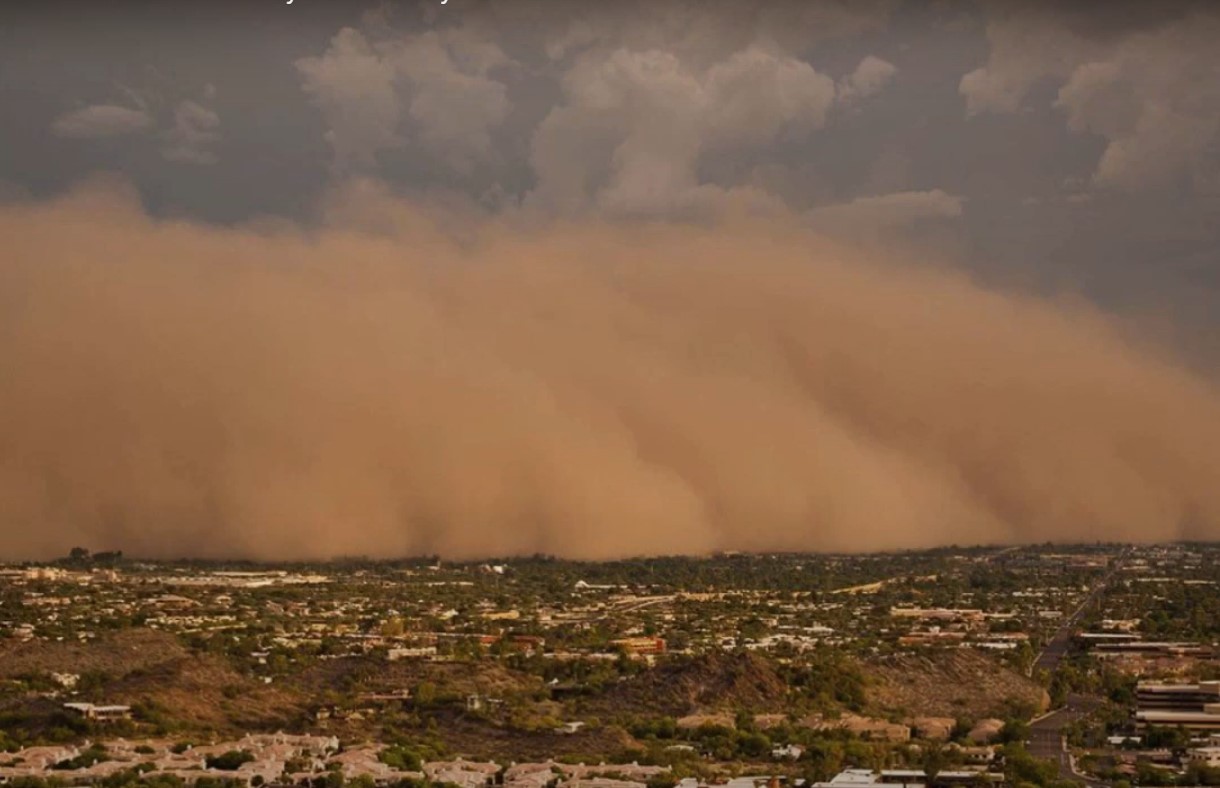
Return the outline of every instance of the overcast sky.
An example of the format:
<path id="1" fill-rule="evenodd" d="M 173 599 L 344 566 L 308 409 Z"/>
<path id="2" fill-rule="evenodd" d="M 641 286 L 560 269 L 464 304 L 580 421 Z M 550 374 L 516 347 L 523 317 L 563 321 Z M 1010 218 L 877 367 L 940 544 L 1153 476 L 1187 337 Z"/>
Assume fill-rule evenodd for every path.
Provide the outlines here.
<path id="1" fill-rule="evenodd" d="M 859 0 L 836 2 L 452 0 L 448 3 L 152 0 L 109 3 L 7 3 L 0 12 L 0 179 L 4 194 L 50 196 L 97 169 L 124 173 L 137 184 L 150 210 L 228 223 L 267 214 L 308 220 L 322 193 L 340 178 L 371 175 L 402 193 L 466 199 L 491 212 L 526 207 L 547 213 L 697 219 L 728 200 L 785 205 L 834 234 L 914 240 L 1001 281 L 1044 289 L 1078 291 L 1109 306 L 1174 311 L 1195 345 L 1207 342 L 1197 322 L 1218 311 L 1220 244 L 1220 5 L 1176 0 L 1054 3 L 971 0 Z"/>
<path id="2" fill-rule="evenodd" d="M 916 239 L 991 276 L 1036 287 L 1075 288 L 1109 305 L 1174 308 L 1184 318 L 1216 312 L 1220 277 L 1220 6 L 1208 1 L 1028 2 L 863 0 L 824 2 L 502 0 L 413 2 L 159 0 L 6 4 L 0 12 L 0 177 L 6 194 L 51 195 L 96 170 L 126 172 L 153 211 L 231 222 L 262 215 L 307 218 L 329 184 L 357 174 L 382 179 L 400 193 L 461 196 L 493 211 L 525 206 L 551 213 L 591 213 L 619 217 L 698 217 L 726 199 L 780 202 L 834 233 Z"/>

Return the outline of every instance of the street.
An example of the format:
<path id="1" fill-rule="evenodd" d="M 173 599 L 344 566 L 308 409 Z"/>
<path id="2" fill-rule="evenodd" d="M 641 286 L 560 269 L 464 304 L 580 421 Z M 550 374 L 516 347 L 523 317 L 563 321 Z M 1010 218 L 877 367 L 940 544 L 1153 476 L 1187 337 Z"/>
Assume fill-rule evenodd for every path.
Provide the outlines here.
<path id="1" fill-rule="evenodd" d="M 1065 706 L 1032 723 L 1028 748 L 1030 754 L 1036 757 L 1053 760 L 1058 764 L 1060 778 L 1084 783 L 1092 788 L 1103 788 L 1107 783 L 1087 777 L 1075 771 L 1071 756 L 1066 747 L 1063 731 L 1066 726 L 1081 719 L 1097 708 L 1102 703 L 1099 699 L 1081 695 L 1071 695 Z"/>
<path id="2" fill-rule="evenodd" d="M 1081 719 L 1101 705 L 1101 699 L 1075 694 L 1069 696 L 1065 705 L 1032 723 L 1028 745 L 1029 752 L 1036 757 L 1054 760 L 1058 765 L 1060 778 L 1084 783 L 1094 788 L 1099 788 L 1108 784 L 1076 773 L 1072 757 L 1067 748 L 1063 731 L 1065 727 Z M 1037 675 L 1038 671 L 1045 670 L 1048 675 L 1052 674 L 1069 649 L 1078 624 L 1092 605 L 1098 600 L 1122 564 L 1120 555 L 1103 579 L 1093 587 L 1077 609 L 1063 624 L 1036 659 L 1031 670 L 1031 675 Z"/>
<path id="3" fill-rule="evenodd" d="M 1123 555 L 1120 555 L 1106 574 L 1091 590 L 1076 610 L 1063 624 L 1036 659 L 1031 670 L 1031 675 L 1036 675 L 1038 670 L 1044 670 L 1052 674 L 1070 646 L 1076 627 L 1087 611 L 1100 597 L 1121 566 Z"/>

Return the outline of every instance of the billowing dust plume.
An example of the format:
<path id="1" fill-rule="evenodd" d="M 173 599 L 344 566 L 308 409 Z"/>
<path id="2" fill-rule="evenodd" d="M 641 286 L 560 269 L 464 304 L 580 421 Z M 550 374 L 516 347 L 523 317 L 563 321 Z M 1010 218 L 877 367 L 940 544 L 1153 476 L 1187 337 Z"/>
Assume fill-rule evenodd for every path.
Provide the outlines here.
<path id="1" fill-rule="evenodd" d="M 406 204 L 349 197 L 322 230 L 277 226 L 230 229 L 148 219 L 132 197 L 98 186 L 53 203 L 0 207 L 0 556 L 57 556 L 75 544 L 148 556 L 240 556 L 266 559 L 428 553 L 465 557 L 543 552 L 582 558 L 717 550 L 869 550 L 962 543 L 1220 536 L 1220 391 L 1161 351 L 1134 346 L 1111 321 L 1089 309 L 989 291 L 943 269 L 865 259 L 783 222 L 742 221 L 702 227 L 578 224 L 521 227 L 478 219 L 460 243 Z"/>

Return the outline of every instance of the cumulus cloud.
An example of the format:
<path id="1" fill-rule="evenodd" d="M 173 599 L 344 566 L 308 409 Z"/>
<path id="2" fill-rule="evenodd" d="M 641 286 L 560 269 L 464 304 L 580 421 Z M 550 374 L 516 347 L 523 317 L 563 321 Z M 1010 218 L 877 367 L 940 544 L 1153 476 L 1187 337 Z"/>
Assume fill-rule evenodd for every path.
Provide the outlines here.
<path id="1" fill-rule="evenodd" d="M 95 104 L 65 113 L 54 120 L 51 127 L 52 133 L 60 137 L 80 139 L 90 139 L 119 136 L 144 131 L 152 125 L 153 119 L 144 109 L 134 109 L 112 104 Z"/>
<path id="2" fill-rule="evenodd" d="M 575 66 L 563 82 L 565 101 L 548 114 L 533 137 L 531 160 L 539 181 L 530 201 L 552 208 L 570 210 L 593 205 L 616 214 L 679 214 L 715 205 L 727 192 L 699 181 L 697 167 L 701 154 L 748 150 L 771 143 L 784 133 L 806 133 L 822 126 L 835 97 L 834 82 L 802 61 L 752 46 L 698 72 L 670 52 L 618 49 L 602 57 L 590 57 Z"/>
<path id="3" fill-rule="evenodd" d="M 215 153 L 209 149 L 212 143 L 219 139 L 220 118 L 216 112 L 194 101 L 181 101 L 175 110 L 173 124 L 166 134 L 165 144 L 162 149 L 162 154 L 167 160 L 201 165 L 214 164 L 218 159 Z"/>
<path id="4" fill-rule="evenodd" d="M 504 120 L 510 108 L 505 84 L 489 76 L 489 72 L 508 63 L 498 46 L 462 30 L 433 31 L 397 38 L 391 35 L 372 40 L 361 30 L 346 28 L 336 35 L 324 55 L 297 60 L 296 66 L 303 79 L 303 87 L 322 112 L 329 128 L 326 133 L 340 171 L 371 167 L 381 151 L 401 146 L 410 130 L 416 134 L 413 141 L 462 173 L 491 154 L 490 131 Z"/>
<path id="5" fill-rule="evenodd" d="M 754 6 L 722 0 L 606 3 L 527 0 L 512 3 L 471 4 L 428 19 L 427 33 L 396 28 L 392 13 L 377 14 L 358 29 L 344 29 L 323 54 L 296 62 L 305 90 L 323 114 L 340 173 L 371 170 L 385 150 L 404 161 L 421 153 L 465 176 L 484 163 L 477 176 L 503 179 L 486 184 L 493 192 L 514 181 L 515 194 L 534 206 L 571 213 L 601 209 L 621 215 L 701 216 L 729 202 L 776 202 L 737 177 L 719 183 L 699 169 L 709 156 L 735 162 L 824 126 L 837 86 L 804 59 L 811 44 L 880 28 L 896 4 L 892 0 L 787 2 Z M 843 88 L 854 97 L 875 93 L 892 75 L 892 65 L 868 57 Z M 513 167 L 525 153 L 531 173 Z"/>
<path id="6" fill-rule="evenodd" d="M 958 543 L 1220 537 L 1220 394 L 1215 383 L 1088 309 L 980 288 L 958 275 L 862 255 L 779 218 L 681 226 L 571 222 L 520 229 L 505 221 L 467 222 L 468 238 L 451 241 L 416 207 L 360 191 L 337 194 L 324 228 L 222 228 L 147 218 L 133 196 L 98 186 L 53 203 L 0 205 L 0 367 L 20 372 L 0 377 L 0 555 L 55 555 L 73 543 L 121 548 L 132 554 L 292 558 L 432 552 L 469 557 L 542 551 L 583 558 L 725 550 L 864 550 Z M 949 198 L 913 198 L 950 213 Z"/>
<path id="7" fill-rule="evenodd" d="M 752 48 L 736 53 L 707 72 L 704 101 L 708 115 L 709 147 L 766 144 L 773 142 L 784 131 L 806 132 L 822 127 L 835 96 L 833 85 L 829 78 L 817 72 L 807 63 L 791 57 L 781 57 L 758 48 Z"/>
<path id="8" fill-rule="evenodd" d="M 1220 160 L 1214 149 L 1220 142 L 1220 56 L 1214 44 L 1220 34 L 1220 13 L 1201 13 L 1173 25 L 1135 35 L 1116 44 L 1105 58 L 1078 65 L 1060 91 L 1056 105 L 1065 111 L 1072 128 L 1102 135 L 1108 142 L 1095 174 L 1099 184 L 1135 189 L 1172 180 L 1200 165 L 1212 173 L 1220 169 Z"/>
<path id="9" fill-rule="evenodd" d="M 302 76 L 304 89 L 322 112 L 328 124 L 327 141 L 333 149 L 336 164 L 340 169 L 373 164 L 376 153 L 400 142 L 398 127 L 401 108 L 394 82 L 394 67 L 377 53 L 360 31 L 346 27 L 334 37 L 324 55 L 300 59 L 295 64 Z"/>
<path id="10" fill-rule="evenodd" d="M 398 53 L 398 68 L 414 83 L 415 91 L 408 107 L 408 114 L 417 125 L 421 144 L 447 161 L 455 170 L 466 171 L 475 163 L 489 158 L 491 151 L 491 130 L 503 122 L 510 108 L 506 85 L 488 76 L 490 70 L 508 63 L 501 50 L 493 44 L 457 34 L 442 35 L 432 31 L 406 43 Z"/>
<path id="11" fill-rule="evenodd" d="M 1016 112 L 1039 81 L 1052 78 L 1060 86 L 1055 106 L 1064 113 L 1070 129 L 1100 135 L 1107 143 L 1095 172 L 1096 185 L 1134 190 L 1169 183 L 1185 177 L 1204 182 L 1220 170 L 1220 159 L 1214 152 L 1220 141 L 1220 57 L 1214 44 L 1220 34 L 1220 15 L 1211 3 L 1170 3 L 1153 11 L 1157 25 L 1141 17 L 1139 25 L 1107 29 L 1102 15 L 1089 14 L 1089 19 L 1101 22 L 1101 34 L 1077 23 L 1076 12 L 1063 6 L 1000 6 L 986 30 L 992 49 L 986 65 L 963 76 L 959 86 L 969 112 Z M 1116 7 L 1114 18 L 1128 17 Z"/>
<path id="12" fill-rule="evenodd" d="M 1098 46 L 1095 42 L 1085 41 L 1060 24 L 1054 23 L 1046 14 L 1033 12 L 1016 6 L 998 6 L 987 26 L 987 37 L 991 50 L 985 65 L 964 75 L 958 88 L 965 100 L 968 114 L 987 112 L 1015 113 L 1031 89 L 1041 79 L 1052 77 L 1065 78 L 1079 60 Z"/>
<path id="13" fill-rule="evenodd" d="M 837 89 L 840 98 L 844 99 L 863 98 L 875 95 L 885 88 L 897 73 L 897 68 L 892 64 L 880 58 L 870 55 L 865 57 L 851 74 L 840 80 Z"/>
<path id="14" fill-rule="evenodd" d="M 218 159 L 210 147 L 219 137 L 220 117 L 209 105 L 216 97 L 215 86 L 205 85 L 198 100 L 179 100 L 168 120 L 160 109 L 163 100 L 156 93 L 137 90 L 120 85 L 119 89 L 136 105 L 135 109 L 114 104 L 96 104 L 57 117 L 50 128 L 56 136 L 78 139 L 93 139 L 157 131 L 160 126 L 161 154 L 165 160 L 198 164 L 213 164 Z"/>

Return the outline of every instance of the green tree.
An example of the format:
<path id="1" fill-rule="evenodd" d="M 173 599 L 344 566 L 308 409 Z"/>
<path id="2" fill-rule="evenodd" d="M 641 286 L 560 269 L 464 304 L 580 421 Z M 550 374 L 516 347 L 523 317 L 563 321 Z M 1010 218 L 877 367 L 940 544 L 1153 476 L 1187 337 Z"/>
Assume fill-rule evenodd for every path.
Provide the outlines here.
<path id="1" fill-rule="evenodd" d="M 921 766 L 929 787 L 935 785 L 937 778 L 947 763 L 946 753 L 941 743 L 937 742 L 928 742 L 924 748 L 921 760 Z"/>
<path id="2" fill-rule="evenodd" d="M 1022 720 L 1013 718 L 1006 721 L 999 732 L 998 738 L 1000 742 L 1005 744 L 1012 743 L 1020 743 L 1028 740 L 1030 735 L 1030 728 L 1029 724 Z"/>
<path id="3" fill-rule="evenodd" d="M 415 751 L 399 745 L 393 745 L 379 752 L 379 760 L 392 768 L 402 771 L 420 771 L 422 767 L 421 757 Z"/>
<path id="4" fill-rule="evenodd" d="M 414 694 L 415 703 L 422 708 L 428 708 L 436 702 L 437 694 L 437 690 L 436 685 L 428 681 L 423 681 L 416 686 Z"/>
<path id="5" fill-rule="evenodd" d="M 207 768 L 225 771 L 235 771 L 240 768 L 243 764 L 251 762 L 255 760 L 254 754 L 244 750 L 230 750 L 218 756 L 211 756 L 206 758 L 205 761 Z"/>

